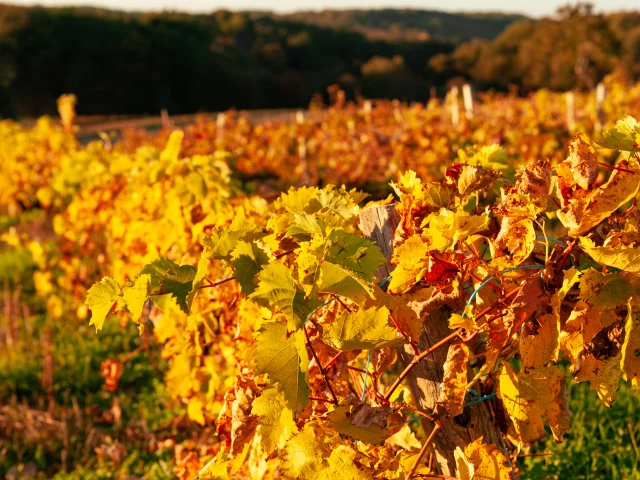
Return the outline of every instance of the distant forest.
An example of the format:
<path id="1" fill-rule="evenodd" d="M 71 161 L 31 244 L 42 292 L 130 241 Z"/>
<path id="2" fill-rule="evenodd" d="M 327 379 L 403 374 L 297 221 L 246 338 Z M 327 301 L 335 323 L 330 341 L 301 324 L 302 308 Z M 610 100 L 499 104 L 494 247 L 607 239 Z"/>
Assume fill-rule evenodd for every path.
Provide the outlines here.
<path id="1" fill-rule="evenodd" d="M 159 13 L 126 13 L 92 8 L 27 8 L 0 4 L 0 117 L 29 117 L 55 112 L 56 97 L 69 91 L 78 95 L 78 114 L 157 114 L 163 107 L 173 114 L 218 110 L 305 107 L 315 93 L 325 94 L 329 85 L 339 84 L 350 97 L 393 98 L 409 101 L 426 101 L 435 86 L 440 95 L 451 82 L 471 81 L 477 89 L 518 89 L 522 93 L 542 87 L 554 89 L 591 88 L 608 73 L 616 71 L 630 80 L 640 78 L 640 12 L 595 15 L 588 4 L 564 8 L 552 17 L 535 21 L 518 15 L 488 14 L 459 14 L 406 10 L 364 10 L 305 12 L 281 16 L 265 12 L 239 12 L 217 11 L 209 14 Z"/>

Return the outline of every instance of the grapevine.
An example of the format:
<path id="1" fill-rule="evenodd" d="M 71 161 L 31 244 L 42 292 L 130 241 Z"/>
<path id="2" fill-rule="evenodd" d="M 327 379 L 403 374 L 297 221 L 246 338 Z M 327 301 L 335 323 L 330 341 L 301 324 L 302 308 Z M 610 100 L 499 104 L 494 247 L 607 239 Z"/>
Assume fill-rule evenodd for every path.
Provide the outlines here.
<path id="1" fill-rule="evenodd" d="M 270 205 L 266 222 L 237 207 L 231 221 L 205 234 L 197 267 L 159 257 L 122 284 L 107 276 L 88 290 L 87 301 L 97 330 L 112 309 L 128 310 L 138 322 L 144 304 L 150 300 L 166 312 L 184 311 L 192 328 L 206 321 L 201 313 L 229 296 L 223 289 L 236 289 L 237 295 L 224 307 L 244 347 L 235 353 L 237 373 L 215 422 L 225 443 L 200 473 L 200 478 L 227 478 L 231 475 L 283 475 L 288 478 L 411 478 L 438 474 L 458 478 L 513 478 L 516 458 L 526 445 L 546 435 L 545 422 L 558 442 L 571 427 L 565 387 L 567 373 L 578 382 L 587 381 L 605 405 L 613 403 L 619 381 L 625 379 L 637 387 L 639 334 L 635 296 L 640 268 L 634 202 L 640 183 L 640 165 L 637 158 L 640 126 L 629 116 L 616 124 L 596 146 L 620 151 L 620 161 L 603 173 L 593 143 L 582 133 L 570 145 L 568 158 L 554 168 L 546 157 L 534 161 L 512 180 L 487 159 L 449 165 L 442 181 L 425 181 L 409 170 L 391 184 L 397 198 L 363 204 L 367 195 L 341 186 L 291 188 Z M 372 208 L 398 218 L 389 246 L 365 223 L 363 214 Z M 418 417 L 421 425 L 416 431 L 408 426 Z M 460 440 L 459 430 L 466 431 L 472 439 Z M 422 458 L 432 450 L 436 463 Z M 402 445 L 420 444 L 418 453 Z M 435 379 L 428 368 L 440 369 Z M 450 333 L 436 339 L 443 328 Z"/>

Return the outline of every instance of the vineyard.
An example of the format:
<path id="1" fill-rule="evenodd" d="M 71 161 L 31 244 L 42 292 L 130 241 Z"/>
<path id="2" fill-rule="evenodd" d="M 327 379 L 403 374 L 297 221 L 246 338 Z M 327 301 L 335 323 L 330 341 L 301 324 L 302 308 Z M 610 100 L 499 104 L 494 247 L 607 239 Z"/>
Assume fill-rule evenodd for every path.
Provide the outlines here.
<path id="1" fill-rule="evenodd" d="M 0 120 L 0 275 L 4 289 L 0 317 L 0 472 L 8 478 L 395 479 L 640 478 L 640 422 L 635 411 L 640 363 L 640 223 L 637 205 L 640 175 L 640 88 L 608 79 L 606 100 L 600 106 L 593 93 L 571 95 L 572 112 L 564 95 L 541 90 L 523 99 L 510 94 L 479 94 L 472 110 L 456 115 L 458 97 L 411 105 L 389 101 L 350 103 L 335 89 L 329 106 L 316 103 L 295 121 L 254 123 L 235 111 L 217 119 L 202 116 L 178 130 L 168 122 L 157 132 L 129 129 L 85 144 L 79 139 L 72 94 L 58 100 L 60 119 L 43 117 L 30 127 Z"/>

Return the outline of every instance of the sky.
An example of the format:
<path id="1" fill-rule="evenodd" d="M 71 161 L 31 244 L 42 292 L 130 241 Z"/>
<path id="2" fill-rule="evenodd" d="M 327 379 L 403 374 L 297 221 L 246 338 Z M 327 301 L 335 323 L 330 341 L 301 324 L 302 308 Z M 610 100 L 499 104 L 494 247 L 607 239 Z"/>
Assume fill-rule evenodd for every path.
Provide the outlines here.
<path id="1" fill-rule="evenodd" d="M 281 13 L 286 13 L 298 10 L 316 10 L 329 9 L 403 7 L 431 10 L 460 11 L 499 11 L 524 14 L 536 17 L 554 13 L 557 7 L 566 4 L 568 0 L 536 0 L 532 2 L 517 2 L 505 0 L 450 0 L 446 2 L 430 0 L 316 0 L 312 1 L 308 0 L 35 0 L 8 0 L 8 3 L 27 5 L 37 4 L 47 6 L 72 5 L 90 5 L 122 10 L 161 10 L 165 9 L 195 12 L 205 12 L 219 9 L 238 10 L 269 10 Z M 597 11 L 607 11 L 640 9 L 640 0 L 591 0 Z"/>

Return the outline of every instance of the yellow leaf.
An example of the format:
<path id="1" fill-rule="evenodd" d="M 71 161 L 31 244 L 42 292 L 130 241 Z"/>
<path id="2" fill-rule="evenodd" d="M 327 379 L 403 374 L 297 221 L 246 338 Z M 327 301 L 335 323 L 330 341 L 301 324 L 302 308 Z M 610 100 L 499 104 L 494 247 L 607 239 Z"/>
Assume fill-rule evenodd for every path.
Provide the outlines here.
<path id="1" fill-rule="evenodd" d="M 386 440 L 386 444 L 392 446 L 397 446 L 406 450 L 419 450 L 422 445 L 417 439 L 414 433 L 408 424 L 404 424 L 400 430 Z"/>
<path id="2" fill-rule="evenodd" d="M 344 312 L 325 329 L 323 339 L 327 344 L 341 351 L 370 349 L 393 345 L 397 345 L 405 342 L 396 329 L 389 325 L 389 311 L 386 307 L 378 308 L 373 307 L 369 309 L 361 308 L 354 312 Z"/>
<path id="3" fill-rule="evenodd" d="M 594 243 L 591 239 L 584 237 L 579 237 L 580 247 L 595 261 L 600 264 L 609 266 L 629 272 L 636 273 L 640 272 L 640 248 L 628 247 L 625 246 L 621 247 L 596 247 Z"/>
<path id="4" fill-rule="evenodd" d="M 322 467 L 324 453 L 321 444 L 315 431 L 312 425 L 307 423 L 302 431 L 289 440 L 286 445 L 286 451 L 288 455 L 288 459 L 283 465 L 283 469 L 292 477 L 302 480 L 313 479 L 317 471 Z"/>
<path id="5" fill-rule="evenodd" d="M 464 451 L 458 446 L 454 452 L 454 456 L 459 480 L 511 480 L 511 469 L 508 465 L 508 458 L 498 450 L 495 445 L 482 444 L 482 436 L 466 446 Z"/>
<path id="6" fill-rule="evenodd" d="M 557 315 L 553 313 L 538 316 L 525 322 L 525 328 L 519 339 L 520 343 L 520 351 L 523 367 L 527 369 L 541 367 L 546 365 L 555 359 L 555 353 L 558 347 L 558 338 L 559 336 Z"/>
<path id="7" fill-rule="evenodd" d="M 487 214 L 477 215 L 471 215 L 459 207 L 456 212 L 443 208 L 436 214 L 431 214 L 423 221 L 423 225 L 428 225 L 423 234 L 429 237 L 431 249 L 436 249 L 444 252 L 453 249 L 459 241 L 463 241 L 470 236 L 488 228 L 489 219 Z"/>
<path id="8" fill-rule="evenodd" d="M 533 251 L 535 246 L 536 236 L 532 219 L 513 217 L 503 217 L 501 224 L 501 229 L 494 242 L 495 257 L 492 262 L 493 267 L 500 270 L 517 266 L 526 260 Z"/>
<path id="9" fill-rule="evenodd" d="M 375 445 L 381 445 L 384 441 L 387 430 L 387 418 L 393 413 L 393 409 L 389 407 L 372 407 L 353 397 L 348 397 L 343 402 L 327 415 L 329 425 L 334 428 L 340 433 L 352 439 Z"/>
<path id="10" fill-rule="evenodd" d="M 390 293 L 404 293 L 413 287 L 417 282 L 421 280 L 428 268 L 429 260 L 428 253 L 431 248 L 420 235 L 413 235 L 403 244 L 394 251 L 393 261 L 398 265 L 392 273 L 388 289 Z"/>
<path id="11" fill-rule="evenodd" d="M 203 426 L 205 425 L 204 410 L 205 405 L 203 400 L 199 397 L 193 397 L 189 399 L 187 407 L 187 413 L 189 418 Z"/>
<path id="12" fill-rule="evenodd" d="M 333 480 L 337 479 L 344 480 L 367 480 L 370 478 L 359 470 L 355 463 L 356 452 L 349 448 L 341 445 L 333 450 L 327 461 L 326 466 L 319 471 L 313 480 Z"/>
<path id="13" fill-rule="evenodd" d="M 627 316 L 625 324 L 625 339 L 621 351 L 622 351 L 621 364 L 622 371 L 628 381 L 631 381 L 632 385 L 638 386 L 639 382 L 638 378 L 640 374 L 640 323 L 637 316 L 633 314 L 632 299 L 629 299 L 627 306 Z"/>
<path id="14" fill-rule="evenodd" d="M 570 207 L 557 211 L 558 218 L 569 231 L 569 235 L 577 237 L 586 233 L 612 214 L 623 205 L 635 197 L 640 186 L 640 173 L 636 163 L 631 163 L 625 159 L 617 165 L 624 170 L 615 170 L 607 182 L 591 192 L 585 197 L 578 196 L 568 202 Z"/>
<path id="15" fill-rule="evenodd" d="M 621 353 L 619 353 L 603 360 L 596 359 L 593 355 L 589 354 L 584 356 L 575 375 L 576 382 L 589 381 L 591 390 L 596 390 L 598 396 L 602 403 L 607 407 L 611 406 L 616 397 L 616 393 L 620 379 L 622 375 L 621 364 Z"/>
<path id="16" fill-rule="evenodd" d="M 522 442 L 527 443 L 545 436 L 543 416 L 547 419 L 552 431 L 554 438 L 557 442 L 562 441 L 563 434 L 569 429 L 570 424 L 565 382 L 565 378 L 561 371 L 555 366 L 536 368 L 516 374 L 510 364 L 503 363 L 500 370 L 499 379 L 498 397 L 502 400 L 505 408 L 512 420 L 516 431 L 520 436 Z"/>
<path id="17" fill-rule="evenodd" d="M 259 417 L 257 433 L 262 440 L 262 444 L 267 455 L 277 449 L 283 448 L 286 442 L 297 432 L 297 428 L 293 418 L 293 411 L 289 409 L 282 393 L 274 388 L 264 390 L 261 396 L 254 400 L 251 413 Z"/>

